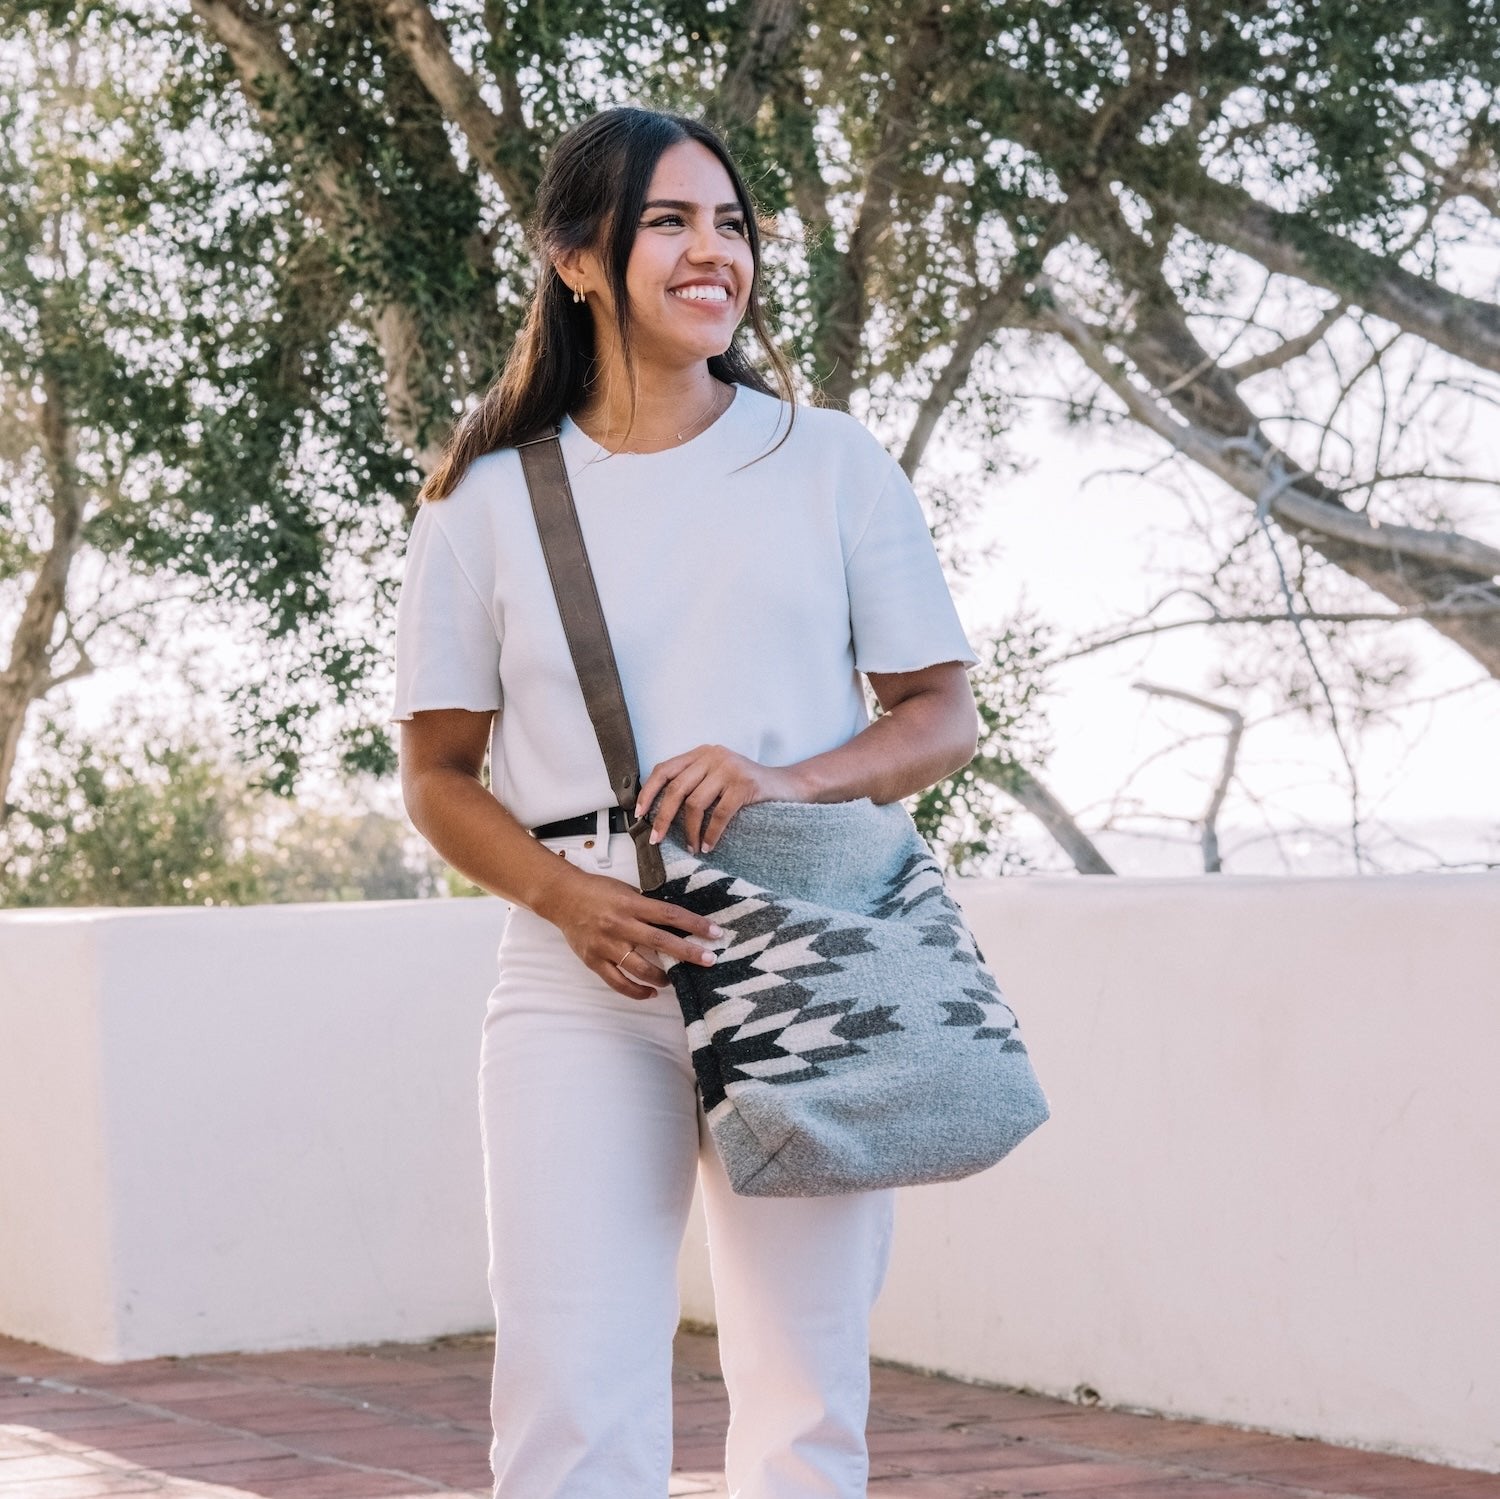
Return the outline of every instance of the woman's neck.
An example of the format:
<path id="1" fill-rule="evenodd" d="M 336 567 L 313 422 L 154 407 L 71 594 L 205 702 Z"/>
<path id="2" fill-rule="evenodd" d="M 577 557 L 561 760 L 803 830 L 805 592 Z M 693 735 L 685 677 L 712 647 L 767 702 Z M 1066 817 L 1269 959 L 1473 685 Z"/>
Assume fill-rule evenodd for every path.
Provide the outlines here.
<path id="1" fill-rule="evenodd" d="M 650 452 L 677 446 L 705 428 L 724 410 L 732 396 L 733 387 L 712 377 L 705 363 L 669 374 L 641 369 L 633 422 L 629 386 L 622 378 L 597 382 L 588 394 L 582 407 L 573 414 L 573 420 L 593 441 L 612 451 Z"/>

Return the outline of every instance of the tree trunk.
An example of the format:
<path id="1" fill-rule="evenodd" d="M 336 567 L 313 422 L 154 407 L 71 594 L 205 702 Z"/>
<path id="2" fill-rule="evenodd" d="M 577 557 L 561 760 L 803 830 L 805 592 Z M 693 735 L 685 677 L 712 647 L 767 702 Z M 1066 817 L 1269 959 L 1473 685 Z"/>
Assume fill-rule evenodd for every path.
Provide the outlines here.
<path id="1" fill-rule="evenodd" d="M 1080 873 L 1112 875 L 1116 872 L 1058 799 L 1039 779 L 1019 765 L 1013 765 L 1008 771 L 1006 779 L 1007 788 L 1022 807 L 1034 815 L 1067 855 Z"/>
<path id="2" fill-rule="evenodd" d="M 51 486 L 52 533 L 49 546 L 30 588 L 12 643 L 8 665 L 0 677 L 0 825 L 9 814 L 8 792 L 28 709 L 56 683 L 52 671 L 57 623 L 65 608 L 68 577 L 82 528 L 86 500 L 78 483 L 76 434 L 66 410 L 61 381 L 55 369 L 45 364 L 41 374 L 43 393 L 41 432 Z"/>

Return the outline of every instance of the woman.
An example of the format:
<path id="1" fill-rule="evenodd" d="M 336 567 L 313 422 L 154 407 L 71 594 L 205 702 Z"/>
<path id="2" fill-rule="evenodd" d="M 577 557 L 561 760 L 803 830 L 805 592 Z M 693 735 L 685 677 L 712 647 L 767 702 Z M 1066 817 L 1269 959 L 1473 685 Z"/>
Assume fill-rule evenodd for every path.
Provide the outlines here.
<path id="1" fill-rule="evenodd" d="M 725 1466 L 736 1499 L 851 1499 L 866 1492 L 869 1313 L 884 1273 L 892 1225 L 889 1191 L 801 1199 L 736 1197 L 704 1131 L 683 1026 L 663 959 L 713 963 L 717 927 L 641 892 L 634 847 L 612 794 L 560 623 L 514 443 L 560 421 L 562 446 L 638 745 L 655 842 L 672 826 L 691 852 L 709 851 L 740 807 L 760 801 L 897 801 L 960 769 L 974 754 L 978 721 L 965 669 L 973 663 L 910 483 L 874 437 L 849 415 L 819 408 L 793 416 L 790 381 L 758 310 L 759 238 L 748 192 L 720 139 L 699 122 L 651 110 L 610 109 L 579 125 L 552 148 L 531 229 L 541 269 L 524 330 L 499 380 L 457 428 L 412 527 L 398 615 L 396 704 L 405 802 L 414 824 L 448 863 L 512 904 L 481 1039 L 480 1094 L 496 1329 L 491 1456 L 498 1499 L 662 1499 L 671 1466 L 671 1344 L 678 1318 L 675 1265 L 696 1176 L 702 1177 L 722 1363 L 732 1409 Z M 747 316 L 786 397 L 778 399 L 733 340 Z M 858 673 L 887 710 L 871 724 Z"/>

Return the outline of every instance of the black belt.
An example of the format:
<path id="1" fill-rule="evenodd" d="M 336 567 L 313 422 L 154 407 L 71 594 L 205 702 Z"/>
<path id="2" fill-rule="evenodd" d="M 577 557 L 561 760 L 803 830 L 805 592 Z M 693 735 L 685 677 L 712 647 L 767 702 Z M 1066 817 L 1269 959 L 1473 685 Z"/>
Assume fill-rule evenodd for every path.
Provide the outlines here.
<path id="1" fill-rule="evenodd" d="M 531 833 L 538 839 L 556 838 L 596 832 L 596 812 L 590 811 L 574 817 L 563 819 L 532 828 Z M 629 814 L 625 808 L 616 806 L 609 809 L 608 826 L 610 833 L 627 832 L 629 823 Z"/>

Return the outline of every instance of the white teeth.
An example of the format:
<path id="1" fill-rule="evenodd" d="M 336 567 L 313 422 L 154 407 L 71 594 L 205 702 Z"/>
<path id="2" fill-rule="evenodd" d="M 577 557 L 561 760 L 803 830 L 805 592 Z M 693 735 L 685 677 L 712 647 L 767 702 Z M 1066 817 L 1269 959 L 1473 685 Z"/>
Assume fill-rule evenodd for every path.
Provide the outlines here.
<path id="1" fill-rule="evenodd" d="M 726 289 L 721 287 L 697 286 L 692 287 L 672 289 L 672 294 L 685 299 L 724 302 L 728 300 L 728 294 Z"/>

